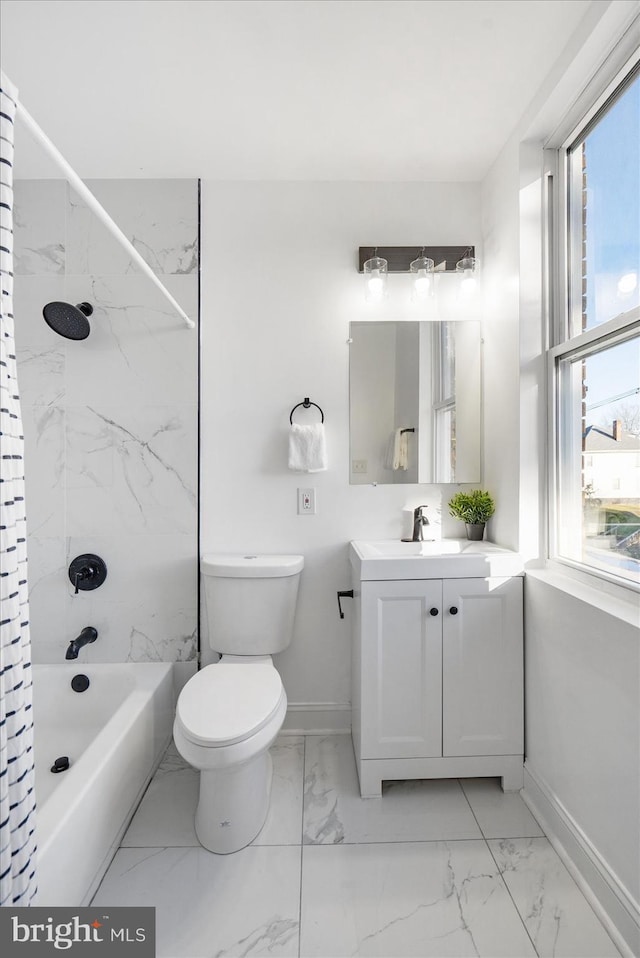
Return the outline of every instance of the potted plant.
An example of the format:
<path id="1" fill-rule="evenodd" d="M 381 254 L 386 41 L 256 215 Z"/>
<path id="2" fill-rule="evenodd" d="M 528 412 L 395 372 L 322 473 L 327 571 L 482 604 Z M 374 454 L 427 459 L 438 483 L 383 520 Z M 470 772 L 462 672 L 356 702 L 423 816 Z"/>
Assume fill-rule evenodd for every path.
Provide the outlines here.
<path id="1" fill-rule="evenodd" d="M 485 523 L 495 513 L 495 503 L 489 492 L 477 489 L 470 492 L 459 492 L 453 495 L 448 504 L 450 515 L 466 523 L 467 538 L 471 540 L 483 540 Z"/>

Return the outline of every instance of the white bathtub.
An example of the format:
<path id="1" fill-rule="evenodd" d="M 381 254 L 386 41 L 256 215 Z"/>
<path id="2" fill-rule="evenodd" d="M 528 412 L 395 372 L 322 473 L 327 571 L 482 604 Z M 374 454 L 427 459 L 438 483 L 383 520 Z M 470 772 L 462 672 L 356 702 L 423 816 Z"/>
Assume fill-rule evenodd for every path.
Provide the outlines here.
<path id="1" fill-rule="evenodd" d="M 34 699 L 38 869 L 38 893 L 34 904 L 45 906 L 78 906 L 88 904 L 114 855 L 132 815 L 170 739 L 174 712 L 173 676 L 171 663 L 93 665 L 68 663 L 34 666 Z M 77 674 L 85 674 L 91 682 L 86 692 L 74 692 L 70 680 Z M 68 755 L 71 767 L 57 775 L 49 771 L 56 758 Z"/>

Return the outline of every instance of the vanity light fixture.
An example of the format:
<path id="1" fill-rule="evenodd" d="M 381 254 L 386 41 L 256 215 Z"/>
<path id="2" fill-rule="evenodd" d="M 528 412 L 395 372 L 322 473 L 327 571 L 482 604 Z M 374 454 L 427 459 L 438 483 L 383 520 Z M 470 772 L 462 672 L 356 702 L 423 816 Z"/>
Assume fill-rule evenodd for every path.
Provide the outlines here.
<path id="1" fill-rule="evenodd" d="M 475 274 L 476 268 L 476 260 L 473 254 L 473 249 L 469 247 L 462 258 L 456 263 L 456 272 L 461 274 L 460 289 L 460 296 L 465 298 L 473 294 L 476 288 L 476 278 Z"/>
<path id="2" fill-rule="evenodd" d="M 470 276 L 475 268 L 475 248 L 469 245 L 460 246 L 359 247 L 358 270 L 365 276 L 365 297 L 367 302 L 380 303 L 387 295 L 387 278 L 390 273 L 412 273 L 415 300 L 423 300 L 433 295 L 435 274 L 455 274 L 461 271 L 463 263 L 469 263 Z"/>
<path id="3" fill-rule="evenodd" d="M 410 270 L 412 274 L 413 282 L 413 298 L 418 301 L 423 301 L 429 298 L 433 293 L 433 273 L 435 265 L 434 260 L 425 255 L 425 248 L 422 246 L 420 254 L 417 258 L 410 263 Z"/>
<path id="4" fill-rule="evenodd" d="M 365 298 L 367 302 L 374 303 L 379 303 L 386 297 L 387 285 L 388 264 L 387 260 L 377 255 L 377 248 L 374 248 L 373 255 L 364 262 L 363 266 L 363 270 L 365 277 Z"/>

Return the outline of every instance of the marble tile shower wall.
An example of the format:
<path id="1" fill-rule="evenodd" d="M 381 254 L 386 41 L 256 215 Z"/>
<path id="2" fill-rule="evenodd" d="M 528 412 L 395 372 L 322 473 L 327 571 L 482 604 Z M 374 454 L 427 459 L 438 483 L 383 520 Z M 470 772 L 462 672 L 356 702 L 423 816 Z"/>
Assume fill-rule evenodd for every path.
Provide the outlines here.
<path id="1" fill-rule="evenodd" d="M 190 661 L 195 659 L 197 619 L 197 330 L 187 330 L 167 302 L 64 181 L 16 181 L 15 300 L 19 377 L 26 445 L 31 635 L 36 662 L 62 662 L 68 642 L 89 624 L 99 631 L 98 641 L 82 650 L 78 661 Z M 90 181 L 90 188 L 192 318 L 198 317 L 198 185 L 196 180 Z M 51 331 L 42 318 L 43 304 L 55 300 L 93 304 L 90 338 L 80 342 L 67 341 Z M 74 594 L 67 572 L 71 559 L 85 551 L 102 555 L 108 567 L 108 577 L 101 589 Z"/>

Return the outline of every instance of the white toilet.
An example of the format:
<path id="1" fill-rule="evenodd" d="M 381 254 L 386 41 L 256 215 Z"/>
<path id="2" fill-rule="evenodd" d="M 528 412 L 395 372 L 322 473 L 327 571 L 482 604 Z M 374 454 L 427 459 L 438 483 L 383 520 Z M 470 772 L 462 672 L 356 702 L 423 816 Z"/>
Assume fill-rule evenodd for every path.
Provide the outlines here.
<path id="1" fill-rule="evenodd" d="M 173 732 L 176 747 L 185 760 L 200 771 L 200 789 L 194 829 L 201 844 L 214 853 L 227 854 L 247 846 L 261 830 L 268 812 L 272 774 L 271 757 L 268 750 L 283 724 L 287 706 L 286 694 L 270 656 L 285 649 L 291 641 L 299 580 L 305 559 L 298 555 L 208 555 L 203 556 L 201 562 L 210 647 L 223 655 L 218 663 L 207 666 L 192 676 L 179 695 Z"/>

